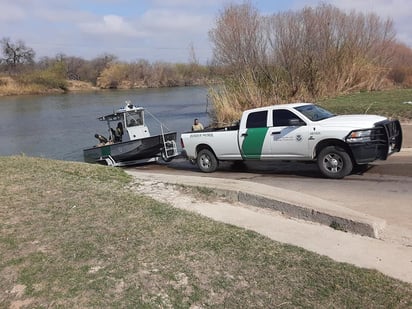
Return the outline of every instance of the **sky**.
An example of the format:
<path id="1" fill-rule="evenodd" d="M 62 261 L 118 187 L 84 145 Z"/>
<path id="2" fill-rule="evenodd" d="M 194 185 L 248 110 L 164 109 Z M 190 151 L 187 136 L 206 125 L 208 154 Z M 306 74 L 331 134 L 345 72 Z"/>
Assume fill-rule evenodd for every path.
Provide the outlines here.
<path id="1" fill-rule="evenodd" d="M 36 61 L 45 56 L 53 57 L 59 54 L 79 57 L 89 60 L 107 54 L 115 55 L 119 60 L 130 62 L 143 59 L 153 62 L 158 61 L 176 63 L 188 62 L 191 58 L 191 50 L 193 50 L 198 61 L 204 65 L 212 60 L 212 45 L 207 34 L 215 25 L 215 21 L 226 5 L 246 3 L 244 0 L 71 0 L 0 0 L 0 39 L 9 38 L 14 42 L 21 40 L 36 52 Z M 324 0 L 323 3 L 328 3 L 348 12 L 352 10 L 363 13 L 374 13 L 385 19 L 389 17 L 393 20 L 398 40 L 412 47 L 412 0 Z M 287 1 L 271 0 L 248 0 L 262 15 L 301 9 L 307 6 L 316 6 L 321 2 L 316 0 L 291 0 Z"/>

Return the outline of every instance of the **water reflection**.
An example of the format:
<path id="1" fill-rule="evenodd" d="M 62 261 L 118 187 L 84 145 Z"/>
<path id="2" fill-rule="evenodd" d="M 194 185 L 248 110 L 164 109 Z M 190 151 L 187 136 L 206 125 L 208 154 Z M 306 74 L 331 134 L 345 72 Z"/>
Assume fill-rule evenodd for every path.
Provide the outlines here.
<path id="1" fill-rule="evenodd" d="M 181 88 L 148 89 L 125 91 L 103 91 L 62 95 L 7 97 L 0 98 L 0 155 L 13 155 L 23 153 L 27 155 L 74 161 L 83 161 L 82 150 L 96 143 L 94 133 L 108 135 L 107 123 L 95 120 L 99 116 L 111 113 L 116 109 L 123 107 L 126 100 L 130 100 L 135 105 L 145 107 L 169 128 L 180 133 L 190 130 L 193 118 L 199 118 L 204 125 L 209 122 L 206 110 L 207 100 L 207 89 L 203 87 L 185 87 Z M 153 120 L 147 118 L 151 134 L 158 134 L 160 130 Z"/>

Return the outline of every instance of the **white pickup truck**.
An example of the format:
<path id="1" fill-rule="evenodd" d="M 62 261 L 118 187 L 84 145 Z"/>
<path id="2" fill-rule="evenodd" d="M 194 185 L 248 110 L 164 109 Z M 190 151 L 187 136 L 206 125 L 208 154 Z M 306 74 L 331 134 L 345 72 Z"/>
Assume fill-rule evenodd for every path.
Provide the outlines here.
<path id="1" fill-rule="evenodd" d="M 402 142 L 402 130 L 398 120 L 390 120 L 384 117 L 375 115 L 344 115 L 338 116 L 312 103 L 294 103 L 257 108 L 244 111 L 239 122 L 233 126 L 185 133 L 181 134 L 181 141 L 183 152 L 188 159 L 196 162 L 202 172 L 212 172 L 217 169 L 220 161 L 257 160 L 281 160 L 316 161 L 320 170 L 324 176 L 331 178 L 343 178 L 352 172 L 354 166 L 366 164 L 378 159 L 385 161 L 390 154 L 400 151 Z"/>

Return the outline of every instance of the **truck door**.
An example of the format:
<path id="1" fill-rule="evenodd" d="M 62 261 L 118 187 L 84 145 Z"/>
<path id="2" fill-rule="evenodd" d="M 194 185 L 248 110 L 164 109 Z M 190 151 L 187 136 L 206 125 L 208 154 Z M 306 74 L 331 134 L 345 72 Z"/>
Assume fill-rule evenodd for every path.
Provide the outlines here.
<path id="1" fill-rule="evenodd" d="M 260 159 L 263 154 L 271 148 L 269 147 L 264 147 L 264 143 L 267 135 L 268 130 L 267 121 L 268 111 L 266 110 L 261 111 L 251 112 L 247 117 L 246 126 L 239 128 L 239 145 L 241 153 L 243 159 Z"/>
<path id="2" fill-rule="evenodd" d="M 301 158 L 308 157 L 309 141 L 309 126 L 298 116 L 291 111 L 286 109 L 274 109 L 272 112 L 272 125 L 268 130 L 268 134 L 270 141 L 271 153 L 269 157 L 276 157 Z"/>

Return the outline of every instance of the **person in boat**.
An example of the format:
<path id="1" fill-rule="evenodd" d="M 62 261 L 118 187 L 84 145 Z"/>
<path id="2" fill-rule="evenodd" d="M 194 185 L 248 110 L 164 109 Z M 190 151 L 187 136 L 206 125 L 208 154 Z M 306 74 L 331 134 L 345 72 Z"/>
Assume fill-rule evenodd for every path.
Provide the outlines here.
<path id="1" fill-rule="evenodd" d="M 105 137 L 101 135 L 96 133 L 96 134 L 93 136 L 99 140 L 99 144 L 96 146 L 101 146 L 105 145 L 108 141 Z"/>
<path id="2" fill-rule="evenodd" d="M 141 117 L 139 115 L 135 115 L 136 118 L 131 117 L 130 120 L 129 120 L 127 125 L 130 127 L 134 126 L 138 126 L 143 125 L 143 121 Z"/>
<path id="3" fill-rule="evenodd" d="M 194 122 L 191 129 L 193 131 L 199 131 L 204 129 L 203 125 L 199 122 L 198 118 L 196 118 L 195 117 Z"/>
<path id="4" fill-rule="evenodd" d="M 120 121 L 117 125 L 116 129 L 114 129 L 110 128 L 112 136 L 112 141 L 116 143 L 118 142 L 122 142 L 123 130 L 123 126 L 121 122 Z"/>
<path id="5" fill-rule="evenodd" d="M 128 126 L 130 127 L 138 125 L 137 124 L 135 119 L 131 118 L 129 121 Z"/>
<path id="6" fill-rule="evenodd" d="M 116 136 L 118 136 L 118 141 L 120 142 L 122 141 L 122 137 L 124 133 L 123 128 L 122 122 L 118 122 L 116 129 Z"/>

